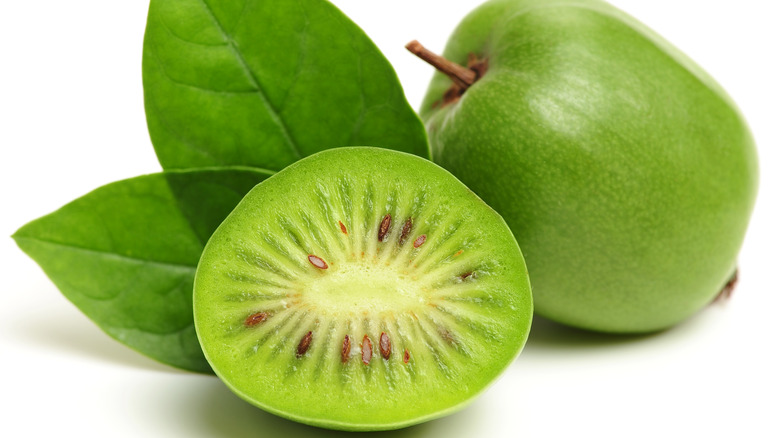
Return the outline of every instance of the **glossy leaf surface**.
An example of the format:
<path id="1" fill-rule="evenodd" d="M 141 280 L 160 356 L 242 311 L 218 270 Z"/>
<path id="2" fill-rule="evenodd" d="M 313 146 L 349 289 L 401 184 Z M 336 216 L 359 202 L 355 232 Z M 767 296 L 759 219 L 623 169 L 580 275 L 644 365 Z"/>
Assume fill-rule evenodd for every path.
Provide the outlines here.
<path id="1" fill-rule="evenodd" d="M 334 6 L 323 0 L 278 1 L 258 0 L 151 0 L 144 45 L 143 72 L 146 111 L 150 134 L 159 160 L 165 169 L 226 165 L 243 165 L 278 170 L 299 159 L 324 149 L 352 145 L 369 145 L 405 151 L 430 158 L 424 127 L 406 100 L 394 70 L 366 35 Z"/>
<path id="2" fill-rule="evenodd" d="M 209 372 L 210 368 L 201 351 L 193 326 L 192 303 L 192 284 L 196 266 L 205 243 L 216 228 L 249 189 L 270 175 L 267 171 L 237 168 L 216 168 L 193 171 L 179 171 L 147 175 L 108 184 L 21 228 L 13 236 L 20 248 L 36 261 L 64 295 L 109 335 L 134 349 L 163 363 L 194 371 Z"/>

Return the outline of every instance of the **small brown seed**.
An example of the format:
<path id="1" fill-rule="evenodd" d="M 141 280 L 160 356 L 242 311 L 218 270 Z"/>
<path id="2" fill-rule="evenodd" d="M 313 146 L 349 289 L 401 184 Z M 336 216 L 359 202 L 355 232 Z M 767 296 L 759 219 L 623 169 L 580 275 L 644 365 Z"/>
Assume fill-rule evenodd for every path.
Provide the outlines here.
<path id="1" fill-rule="evenodd" d="M 365 365 L 369 365 L 372 357 L 372 344 L 368 336 L 365 334 L 362 343 L 362 361 Z"/>
<path id="2" fill-rule="evenodd" d="M 410 354 L 407 348 L 404 350 L 403 361 L 405 364 L 409 362 L 410 358 Z"/>
<path id="3" fill-rule="evenodd" d="M 380 352 L 382 357 L 386 360 L 388 360 L 390 356 L 392 350 L 392 346 L 388 335 L 383 331 L 380 336 Z"/>
<path id="4" fill-rule="evenodd" d="M 418 248 L 424 244 L 426 240 L 427 236 L 424 234 L 416 238 L 416 239 L 413 243 L 414 248 Z"/>
<path id="5" fill-rule="evenodd" d="M 248 327 L 252 327 L 266 321 L 269 315 L 265 312 L 259 312 L 251 315 L 247 317 L 244 323 Z"/>
<path id="6" fill-rule="evenodd" d="M 455 344 L 456 342 L 454 335 L 448 330 L 442 327 L 439 327 L 439 333 L 443 340 L 445 341 L 451 345 Z"/>
<path id="7" fill-rule="evenodd" d="M 391 214 L 385 215 L 380 224 L 378 232 L 378 241 L 383 242 L 390 228 L 391 222 Z"/>
<path id="8" fill-rule="evenodd" d="M 328 269 L 328 264 L 321 258 L 315 255 L 308 255 L 308 259 L 311 264 L 317 268 L 322 269 Z"/>
<path id="9" fill-rule="evenodd" d="M 339 225 L 342 233 L 346 235 L 347 234 L 347 230 L 344 224 L 340 221 L 339 220 Z"/>
<path id="10" fill-rule="evenodd" d="M 302 338 L 297 348 L 296 355 L 297 358 L 301 358 L 307 351 L 309 349 L 312 338 L 312 332 L 308 331 Z"/>
<path id="11" fill-rule="evenodd" d="M 351 347 L 351 343 L 350 336 L 346 335 L 343 342 L 342 346 L 341 357 L 342 363 L 346 363 L 348 361 Z"/>
<path id="12" fill-rule="evenodd" d="M 473 272 L 469 271 L 469 272 L 464 273 L 459 276 L 462 280 L 466 280 L 468 278 L 472 276 Z"/>
<path id="13" fill-rule="evenodd" d="M 408 218 L 405 223 L 402 229 L 399 239 L 399 245 L 403 245 L 406 241 L 411 231 L 412 226 L 412 222 L 411 218 Z"/>

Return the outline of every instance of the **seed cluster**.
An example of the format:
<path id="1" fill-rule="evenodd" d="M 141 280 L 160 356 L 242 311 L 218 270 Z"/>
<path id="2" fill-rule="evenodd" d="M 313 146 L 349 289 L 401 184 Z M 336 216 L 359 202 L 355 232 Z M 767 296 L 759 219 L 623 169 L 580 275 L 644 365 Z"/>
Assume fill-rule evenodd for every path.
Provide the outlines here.
<path id="1" fill-rule="evenodd" d="M 364 334 L 359 345 L 359 353 L 360 361 L 366 365 L 370 365 L 374 355 L 374 346 L 376 341 L 379 356 L 386 361 L 390 361 L 393 350 L 393 344 L 390 335 L 383 330 L 377 339 L 373 340 L 368 334 Z M 306 356 L 316 339 L 317 327 L 307 331 L 300 339 L 294 353 L 296 358 L 300 359 Z M 255 327 L 269 320 L 274 314 L 270 311 L 265 310 L 252 313 L 245 318 L 243 325 L 247 328 Z M 391 214 L 385 214 L 378 225 L 376 235 L 379 242 L 385 242 L 392 228 L 393 220 Z M 352 356 L 353 338 L 349 335 L 345 335 L 341 344 L 340 359 L 343 364 L 347 364 Z M 399 233 L 397 243 L 400 247 L 408 241 L 414 226 L 413 218 L 409 217 L 404 221 Z M 329 268 L 328 263 L 320 256 L 309 253 L 306 257 L 310 265 L 318 270 L 325 271 Z M 449 345 L 456 346 L 457 343 L 453 334 L 443 327 L 438 327 L 438 336 Z M 413 248 L 419 248 L 426 243 L 427 234 L 420 234 L 413 241 Z M 455 277 L 457 281 L 465 281 L 474 277 L 475 272 L 470 270 Z M 411 357 L 410 350 L 404 348 L 400 358 L 404 364 L 409 364 Z M 348 229 L 342 221 L 338 221 L 338 229 L 343 235 L 348 235 Z M 456 257 L 463 253 L 462 249 L 451 255 Z M 417 315 L 411 314 L 416 320 Z"/>
<path id="2" fill-rule="evenodd" d="M 310 330 L 302 337 L 297 346 L 295 354 L 298 359 L 302 358 L 310 348 L 314 339 L 313 332 Z M 392 343 L 389 336 L 386 332 L 382 332 L 379 338 L 379 352 L 382 358 L 386 360 L 390 359 L 392 351 Z M 370 364 L 373 354 L 373 344 L 370 337 L 366 334 L 363 338 L 361 346 L 361 360 L 366 365 Z M 266 312 L 257 312 L 248 316 L 245 320 L 244 325 L 249 328 L 257 326 L 262 323 L 266 322 L 271 315 Z M 351 339 L 349 335 L 345 335 L 342 345 L 341 354 L 341 359 L 342 363 L 347 363 L 351 354 Z M 409 351 L 405 349 L 403 357 L 403 363 L 409 363 Z"/>
<path id="3" fill-rule="evenodd" d="M 392 217 L 390 214 L 386 214 L 380 222 L 377 234 L 378 240 L 380 242 L 384 242 L 390 230 L 392 222 Z M 398 241 L 398 245 L 403 245 L 406 241 L 412 229 L 413 221 L 412 223 L 412 218 L 407 218 L 401 230 Z M 426 241 L 426 235 L 425 234 L 418 236 L 414 243 L 414 248 L 418 248 Z M 343 232 L 346 234 L 346 229 L 343 224 L 344 223 L 339 222 Z"/>

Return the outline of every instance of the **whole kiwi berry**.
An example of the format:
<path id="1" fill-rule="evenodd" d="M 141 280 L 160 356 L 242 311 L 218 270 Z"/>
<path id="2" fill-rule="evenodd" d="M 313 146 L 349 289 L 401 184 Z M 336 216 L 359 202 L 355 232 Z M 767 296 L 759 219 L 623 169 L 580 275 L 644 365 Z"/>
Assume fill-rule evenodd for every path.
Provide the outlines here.
<path id="1" fill-rule="evenodd" d="M 745 234 L 757 192 L 757 158 L 752 136 L 734 103 L 709 75 L 667 42 L 630 16 L 599 0 L 491 0 L 468 15 L 451 35 L 442 60 L 414 41 L 408 48 L 438 67 L 421 110 L 432 144 L 434 161 L 449 170 L 502 215 L 512 229 L 524 253 L 534 289 L 534 302 L 537 313 L 566 324 L 603 332 L 646 332 L 667 328 L 687 318 L 713 300 L 723 290 L 731 290 L 736 278 L 737 256 Z"/>

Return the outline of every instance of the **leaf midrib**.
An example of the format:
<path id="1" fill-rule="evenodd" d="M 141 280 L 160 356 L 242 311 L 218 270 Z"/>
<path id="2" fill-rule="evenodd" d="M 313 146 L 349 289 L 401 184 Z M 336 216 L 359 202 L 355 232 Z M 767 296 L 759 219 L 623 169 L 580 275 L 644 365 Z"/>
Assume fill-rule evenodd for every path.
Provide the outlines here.
<path id="1" fill-rule="evenodd" d="M 272 105 L 265 92 L 261 86 L 259 81 L 238 49 L 236 41 L 228 34 L 215 15 L 205 0 L 198 0 L 203 6 L 212 21 L 223 37 L 227 42 L 227 44 L 252 84 L 256 89 L 256 94 L 260 99 L 274 122 L 279 128 L 289 148 L 299 159 L 304 157 L 299 148 L 294 141 L 284 120 L 281 116 L 276 108 Z"/>
<path id="2" fill-rule="evenodd" d="M 129 260 L 140 263 L 150 264 L 195 272 L 196 266 L 188 264 L 159 261 L 160 260 L 147 259 L 125 255 L 119 253 L 89 248 L 71 244 L 44 239 L 36 237 L 14 235 L 13 238 L 18 242 L 25 240 L 37 242 L 54 246 L 67 248 L 71 250 L 101 255 L 124 260 Z"/>

